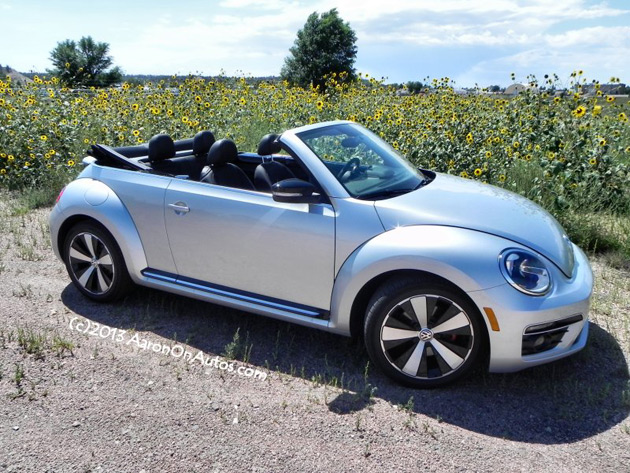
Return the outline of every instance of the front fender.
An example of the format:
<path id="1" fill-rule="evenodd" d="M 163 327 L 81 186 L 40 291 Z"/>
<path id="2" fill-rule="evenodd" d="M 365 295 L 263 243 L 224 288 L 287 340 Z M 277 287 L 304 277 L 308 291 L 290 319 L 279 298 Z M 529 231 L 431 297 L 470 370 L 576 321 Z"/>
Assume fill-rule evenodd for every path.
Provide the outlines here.
<path id="1" fill-rule="evenodd" d="M 446 279 L 467 293 L 507 284 L 499 270 L 498 256 L 506 247 L 520 247 L 500 237 L 477 231 L 454 227 L 426 225 L 400 227 L 378 235 L 356 249 L 344 263 L 336 278 L 332 296 L 329 328 L 332 332 L 350 335 L 350 321 L 352 306 L 359 292 L 365 285 L 375 278 L 389 272 L 411 270 L 428 272 Z"/>
<path id="2" fill-rule="evenodd" d="M 53 209 L 49 219 L 52 245 L 55 253 L 62 260 L 61 250 L 60 231 L 66 231 L 67 223 L 76 219 L 86 218 L 95 220 L 109 231 L 119 246 L 131 277 L 134 282 L 140 282 L 140 271 L 147 267 L 147 261 L 141 240 L 135 225 L 127 209 L 113 190 L 102 182 L 88 178 L 79 178 L 67 185 L 60 199 Z"/>

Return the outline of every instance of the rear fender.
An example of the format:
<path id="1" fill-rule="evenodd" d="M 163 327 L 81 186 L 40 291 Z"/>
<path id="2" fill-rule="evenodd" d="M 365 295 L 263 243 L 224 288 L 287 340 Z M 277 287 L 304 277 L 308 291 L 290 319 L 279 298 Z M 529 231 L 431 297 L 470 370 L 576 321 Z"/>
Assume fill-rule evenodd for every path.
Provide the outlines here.
<path id="1" fill-rule="evenodd" d="M 120 248 L 132 280 L 137 283 L 141 281 L 141 271 L 147 267 L 147 261 L 141 240 L 135 225 L 128 211 L 122 202 L 112 189 L 102 182 L 87 178 L 80 178 L 68 184 L 50 216 L 50 227 L 53 250 L 58 257 L 63 260 L 62 250 L 63 240 L 68 230 L 76 223 L 83 220 L 93 220 L 103 226 L 114 238 Z"/>

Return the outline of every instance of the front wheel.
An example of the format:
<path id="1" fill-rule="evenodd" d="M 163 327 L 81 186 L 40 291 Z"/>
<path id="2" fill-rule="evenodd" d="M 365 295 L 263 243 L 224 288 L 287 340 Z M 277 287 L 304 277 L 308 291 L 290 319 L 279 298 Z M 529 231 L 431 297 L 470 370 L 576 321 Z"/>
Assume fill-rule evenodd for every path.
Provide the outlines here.
<path id="1" fill-rule="evenodd" d="M 71 228 L 64 241 L 63 253 L 67 270 L 72 280 L 81 293 L 94 300 L 102 302 L 108 302 L 116 300 L 125 295 L 133 285 L 127 270 L 121 251 L 112 236 L 99 226 L 89 222 L 82 222 Z"/>
<path id="2" fill-rule="evenodd" d="M 386 282 L 374 295 L 369 304 L 364 327 L 364 336 L 367 350 L 373 362 L 389 377 L 403 384 L 418 388 L 430 388 L 446 385 L 468 374 L 478 360 L 484 340 L 484 328 L 477 308 L 464 297 L 446 285 L 435 283 L 425 283 L 416 279 L 403 279 Z"/>

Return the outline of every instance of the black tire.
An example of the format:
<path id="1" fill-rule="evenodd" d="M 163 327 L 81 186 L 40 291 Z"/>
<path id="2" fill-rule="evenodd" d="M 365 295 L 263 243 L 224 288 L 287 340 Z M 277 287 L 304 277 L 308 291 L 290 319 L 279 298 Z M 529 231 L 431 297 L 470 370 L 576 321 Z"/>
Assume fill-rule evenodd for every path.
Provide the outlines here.
<path id="1" fill-rule="evenodd" d="M 486 337 L 485 327 L 478 310 L 467 298 L 447 285 L 409 278 L 391 280 L 383 284 L 375 293 L 368 305 L 364 327 L 364 337 L 367 351 L 373 363 L 389 377 L 402 384 L 416 388 L 432 388 L 447 385 L 470 373 L 479 359 Z"/>
<path id="2" fill-rule="evenodd" d="M 68 273 L 78 290 L 90 299 L 101 302 L 111 302 L 119 299 L 126 295 L 133 286 L 120 249 L 112 236 L 108 232 L 98 225 L 90 222 L 81 222 L 72 227 L 66 236 L 63 245 L 64 260 Z"/>

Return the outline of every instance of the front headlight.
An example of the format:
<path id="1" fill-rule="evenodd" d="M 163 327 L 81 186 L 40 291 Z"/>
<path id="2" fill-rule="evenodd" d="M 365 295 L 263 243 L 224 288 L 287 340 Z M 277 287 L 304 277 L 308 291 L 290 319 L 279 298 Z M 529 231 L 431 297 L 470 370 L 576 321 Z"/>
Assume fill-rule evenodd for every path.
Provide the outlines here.
<path id="1" fill-rule="evenodd" d="M 534 296 L 541 296 L 547 294 L 551 288 L 551 276 L 549 271 L 543 261 L 532 253 L 518 249 L 508 249 L 503 251 L 499 257 L 499 262 L 502 274 L 511 285 L 518 290 L 526 294 Z"/>

